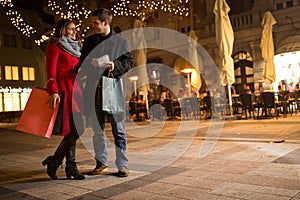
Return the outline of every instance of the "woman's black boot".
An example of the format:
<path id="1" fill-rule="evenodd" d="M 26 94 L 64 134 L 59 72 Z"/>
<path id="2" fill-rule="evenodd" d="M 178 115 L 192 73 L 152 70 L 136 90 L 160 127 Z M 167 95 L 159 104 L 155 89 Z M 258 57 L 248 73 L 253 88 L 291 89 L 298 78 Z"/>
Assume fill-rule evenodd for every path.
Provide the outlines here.
<path id="1" fill-rule="evenodd" d="M 77 162 L 70 161 L 72 162 L 68 161 L 67 161 L 65 170 L 67 178 L 70 179 L 73 177 L 76 180 L 81 180 L 85 179 L 85 176 L 79 173 L 76 163 Z"/>
<path id="2" fill-rule="evenodd" d="M 66 166 L 65 170 L 67 178 L 70 179 L 73 177 L 76 180 L 81 180 L 85 179 L 85 176 L 79 173 L 76 162 L 75 161 L 75 154 L 76 144 L 73 144 L 69 150 L 66 154 Z"/>
<path id="3" fill-rule="evenodd" d="M 62 163 L 57 162 L 54 156 L 48 156 L 42 163 L 43 166 L 47 165 L 47 173 L 50 178 L 54 180 L 56 180 L 57 179 L 56 172 L 58 168 Z"/>

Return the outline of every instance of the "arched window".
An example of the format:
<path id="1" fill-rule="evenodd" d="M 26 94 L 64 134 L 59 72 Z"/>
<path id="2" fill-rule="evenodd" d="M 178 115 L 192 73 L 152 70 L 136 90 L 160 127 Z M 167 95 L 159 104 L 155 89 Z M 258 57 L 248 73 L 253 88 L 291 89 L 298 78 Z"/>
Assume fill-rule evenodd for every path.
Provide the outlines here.
<path id="1" fill-rule="evenodd" d="M 254 80 L 253 63 L 253 59 L 250 53 L 245 51 L 240 51 L 233 56 L 234 63 L 235 77 L 235 83 L 234 83 L 237 93 L 243 93 L 243 90 L 245 85 L 249 85 L 252 91 L 254 91 Z"/>

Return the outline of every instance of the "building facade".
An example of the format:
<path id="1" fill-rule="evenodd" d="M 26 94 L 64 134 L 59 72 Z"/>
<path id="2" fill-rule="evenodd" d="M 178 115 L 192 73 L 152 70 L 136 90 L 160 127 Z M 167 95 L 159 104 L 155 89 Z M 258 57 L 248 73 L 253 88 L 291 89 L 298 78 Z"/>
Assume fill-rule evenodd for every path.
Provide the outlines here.
<path id="1" fill-rule="evenodd" d="M 235 65 L 235 86 L 237 90 L 241 90 L 244 85 L 250 85 L 252 91 L 258 91 L 260 87 L 276 89 L 276 85 L 282 83 L 295 85 L 299 81 L 300 73 L 300 0 L 226 0 L 231 10 L 229 14 L 235 37 L 232 57 L 233 57 Z M 19 110 L 23 109 L 31 87 L 42 87 L 46 81 L 45 62 L 45 51 L 34 43 L 33 38 L 22 35 L 12 24 L 9 17 L 5 15 L 4 9 L 0 9 L 0 16 L 2 20 L 0 22 L 0 112 L 5 112 Z M 146 27 L 158 27 L 173 30 L 184 34 L 189 35 L 192 30 L 195 31 L 199 43 L 207 52 L 218 67 L 219 63 L 218 48 L 215 37 L 215 16 L 213 12 L 215 0 L 189 0 L 189 16 L 176 16 L 162 12 L 156 13 L 153 18 L 143 25 Z M 148 63 L 156 63 L 161 64 L 175 68 L 179 56 L 173 51 L 180 51 L 180 48 L 186 48 L 187 44 L 175 38 L 164 36 L 158 32 L 154 32 L 145 36 L 146 40 L 152 44 L 151 48 L 147 50 L 147 57 Z M 277 22 L 273 27 L 273 32 L 275 55 L 274 59 L 277 75 L 277 79 L 273 85 L 265 84 L 262 77 L 264 63 L 260 47 L 262 32 L 262 28 L 261 21 L 266 11 L 270 11 Z M 123 16 L 114 17 L 113 23 L 113 27 L 123 31 L 133 29 L 135 18 Z M 161 77 L 169 77 L 169 82 L 175 82 L 180 84 L 180 81 L 176 81 L 169 71 L 161 71 L 151 64 L 150 76 L 153 71 L 159 71 Z M 167 46 L 170 51 L 161 50 L 160 46 Z M 108 8 L 111 2 L 111 0 L 105 4 Z M 161 38 L 168 38 L 161 42 Z M 85 23 L 89 23 L 88 19 Z"/>
<path id="2" fill-rule="evenodd" d="M 226 0 L 231 10 L 229 13 L 230 20 L 234 31 L 234 46 L 232 55 L 235 65 L 235 81 L 234 85 L 239 92 L 243 89 L 244 85 L 249 85 L 252 91 L 258 91 L 261 87 L 267 89 L 276 90 L 278 85 L 283 83 L 290 84 L 294 87 L 299 80 L 300 75 L 299 71 L 300 65 L 299 53 L 300 47 L 300 0 Z M 198 43 L 203 46 L 218 66 L 220 61 L 215 35 L 215 16 L 213 12 L 215 1 L 209 0 L 190 0 L 190 15 L 187 17 L 172 16 L 161 13 L 157 15 L 155 19 L 146 24 L 146 27 L 158 27 L 169 28 L 188 35 L 192 29 L 195 31 L 198 38 Z M 273 27 L 273 34 L 275 54 L 274 59 L 277 77 L 273 84 L 266 84 L 263 80 L 262 74 L 264 67 L 264 63 L 260 46 L 262 34 L 262 19 L 266 11 L 270 11 L 277 22 Z M 163 52 L 160 50 L 155 49 L 148 51 L 147 56 L 149 61 L 159 60 L 163 63 L 169 66 L 174 66 L 176 61 L 176 55 L 172 55 L 168 52 Z M 125 18 L 121 18 L 117 24 L 126 30 L 133 27 L 123 22 Z M 178 41 L 174 40 L 174 48 L 178 45 Z M 287 74 L 286 78 L 282 74 Z M 129 24 L 133 24 L 132 20 Z"/>
<path id="3" fill-rule="evenodd" d="M 0 9 L 0 64 L 0 120 L 8 118 L 6 115 L 23 110 L 26 103 L 32 87 L 43 87 L 43 83 L 46 78 L 45 77 L 44 52 L 35 44 L 33 39 L 24 35 L 12 25 L 11 20 L 5 13 L 4 9 Z"/>

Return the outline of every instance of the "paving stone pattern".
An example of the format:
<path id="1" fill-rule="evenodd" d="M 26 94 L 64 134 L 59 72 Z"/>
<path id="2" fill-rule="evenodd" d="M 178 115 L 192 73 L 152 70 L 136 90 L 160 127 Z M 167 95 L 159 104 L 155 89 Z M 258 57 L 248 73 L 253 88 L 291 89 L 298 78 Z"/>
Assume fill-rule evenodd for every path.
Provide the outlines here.
<path id="1" fill-rule="evenodd" d="M 41 165 L 41 161 L 53 152 L 62 138 L 58 136 L 48 139 L 19 132 L 14 130 L 16 124 L 0 124 L 0 199 L 33 199 L 54 199 L 58 200 L 71 199 L 138 199 L 162 200 L 197 199 L 226 199 L 300 200 L 300 129 L 299 125 L 300 114 L 285 118 L 260 120 L 245 120 L 225 121 L 223 129 L 212 150 L 207 156 L 199 158 L 199 150 L 206 136 L 204 132 L 208 130 L 209 121 L 200 120 L 195 136 L 190 140 L 192 129 L 187 129 L 179 138 L 175 137 L 181 121 L 167 121 L 160 132 L 152 135 L 151 132 L 162 125 L 155 122 L 149 129 L 149 122 L 139 123 L 131 123 L 127 128 L 128 132 L 133 131 L 150 135 L 149 137 L 139 137 L 129 133 L 128 140 L 128 148 L 130 175 L 124 179 L 115 176 L 116 169 L 114 165 L 114 152 L 109 149 L 109 168 L 101 175 L 90 175 L 90 171 L 94 168 L 95 162 L 87 143 L 82 141 L 91 137 L 90 132 L 79 142 L 77 150 L 77 158 L 79 170 L 86 175 L 86 180 L 66 180 L 63 164 L 57 171 L 59 180 L 51 180 L 46 173 L 46 168 Z M 156 149 L 162 149 L 175 140 L 179 144 L 178 148 L 170 148 L 151 158 L 150 153 Z M 190 144 L 181 155 L 177 154 L 184 148 L 183 144 Z M 185 123 L 190 124 L 193 128 L 194 122 L 186 121 Z M 108 139 L 111 140 L 111 136 L 108 132 Z"/>

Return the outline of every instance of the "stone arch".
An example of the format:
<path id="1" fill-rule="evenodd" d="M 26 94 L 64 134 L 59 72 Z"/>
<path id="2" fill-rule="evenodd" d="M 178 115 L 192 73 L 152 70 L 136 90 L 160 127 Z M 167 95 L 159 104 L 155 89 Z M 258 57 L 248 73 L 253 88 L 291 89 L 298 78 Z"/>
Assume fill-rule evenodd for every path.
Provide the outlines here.
<path id="1" fill-rule="evenodd" d="M 286 53 L 286 52 L 299 51 L 300 49 L 300 35 L 296 35 L 292 36 L 286 37 L 285 38 L 279 41 L 276 45 L 276 50 L 275 54 Z"/>

